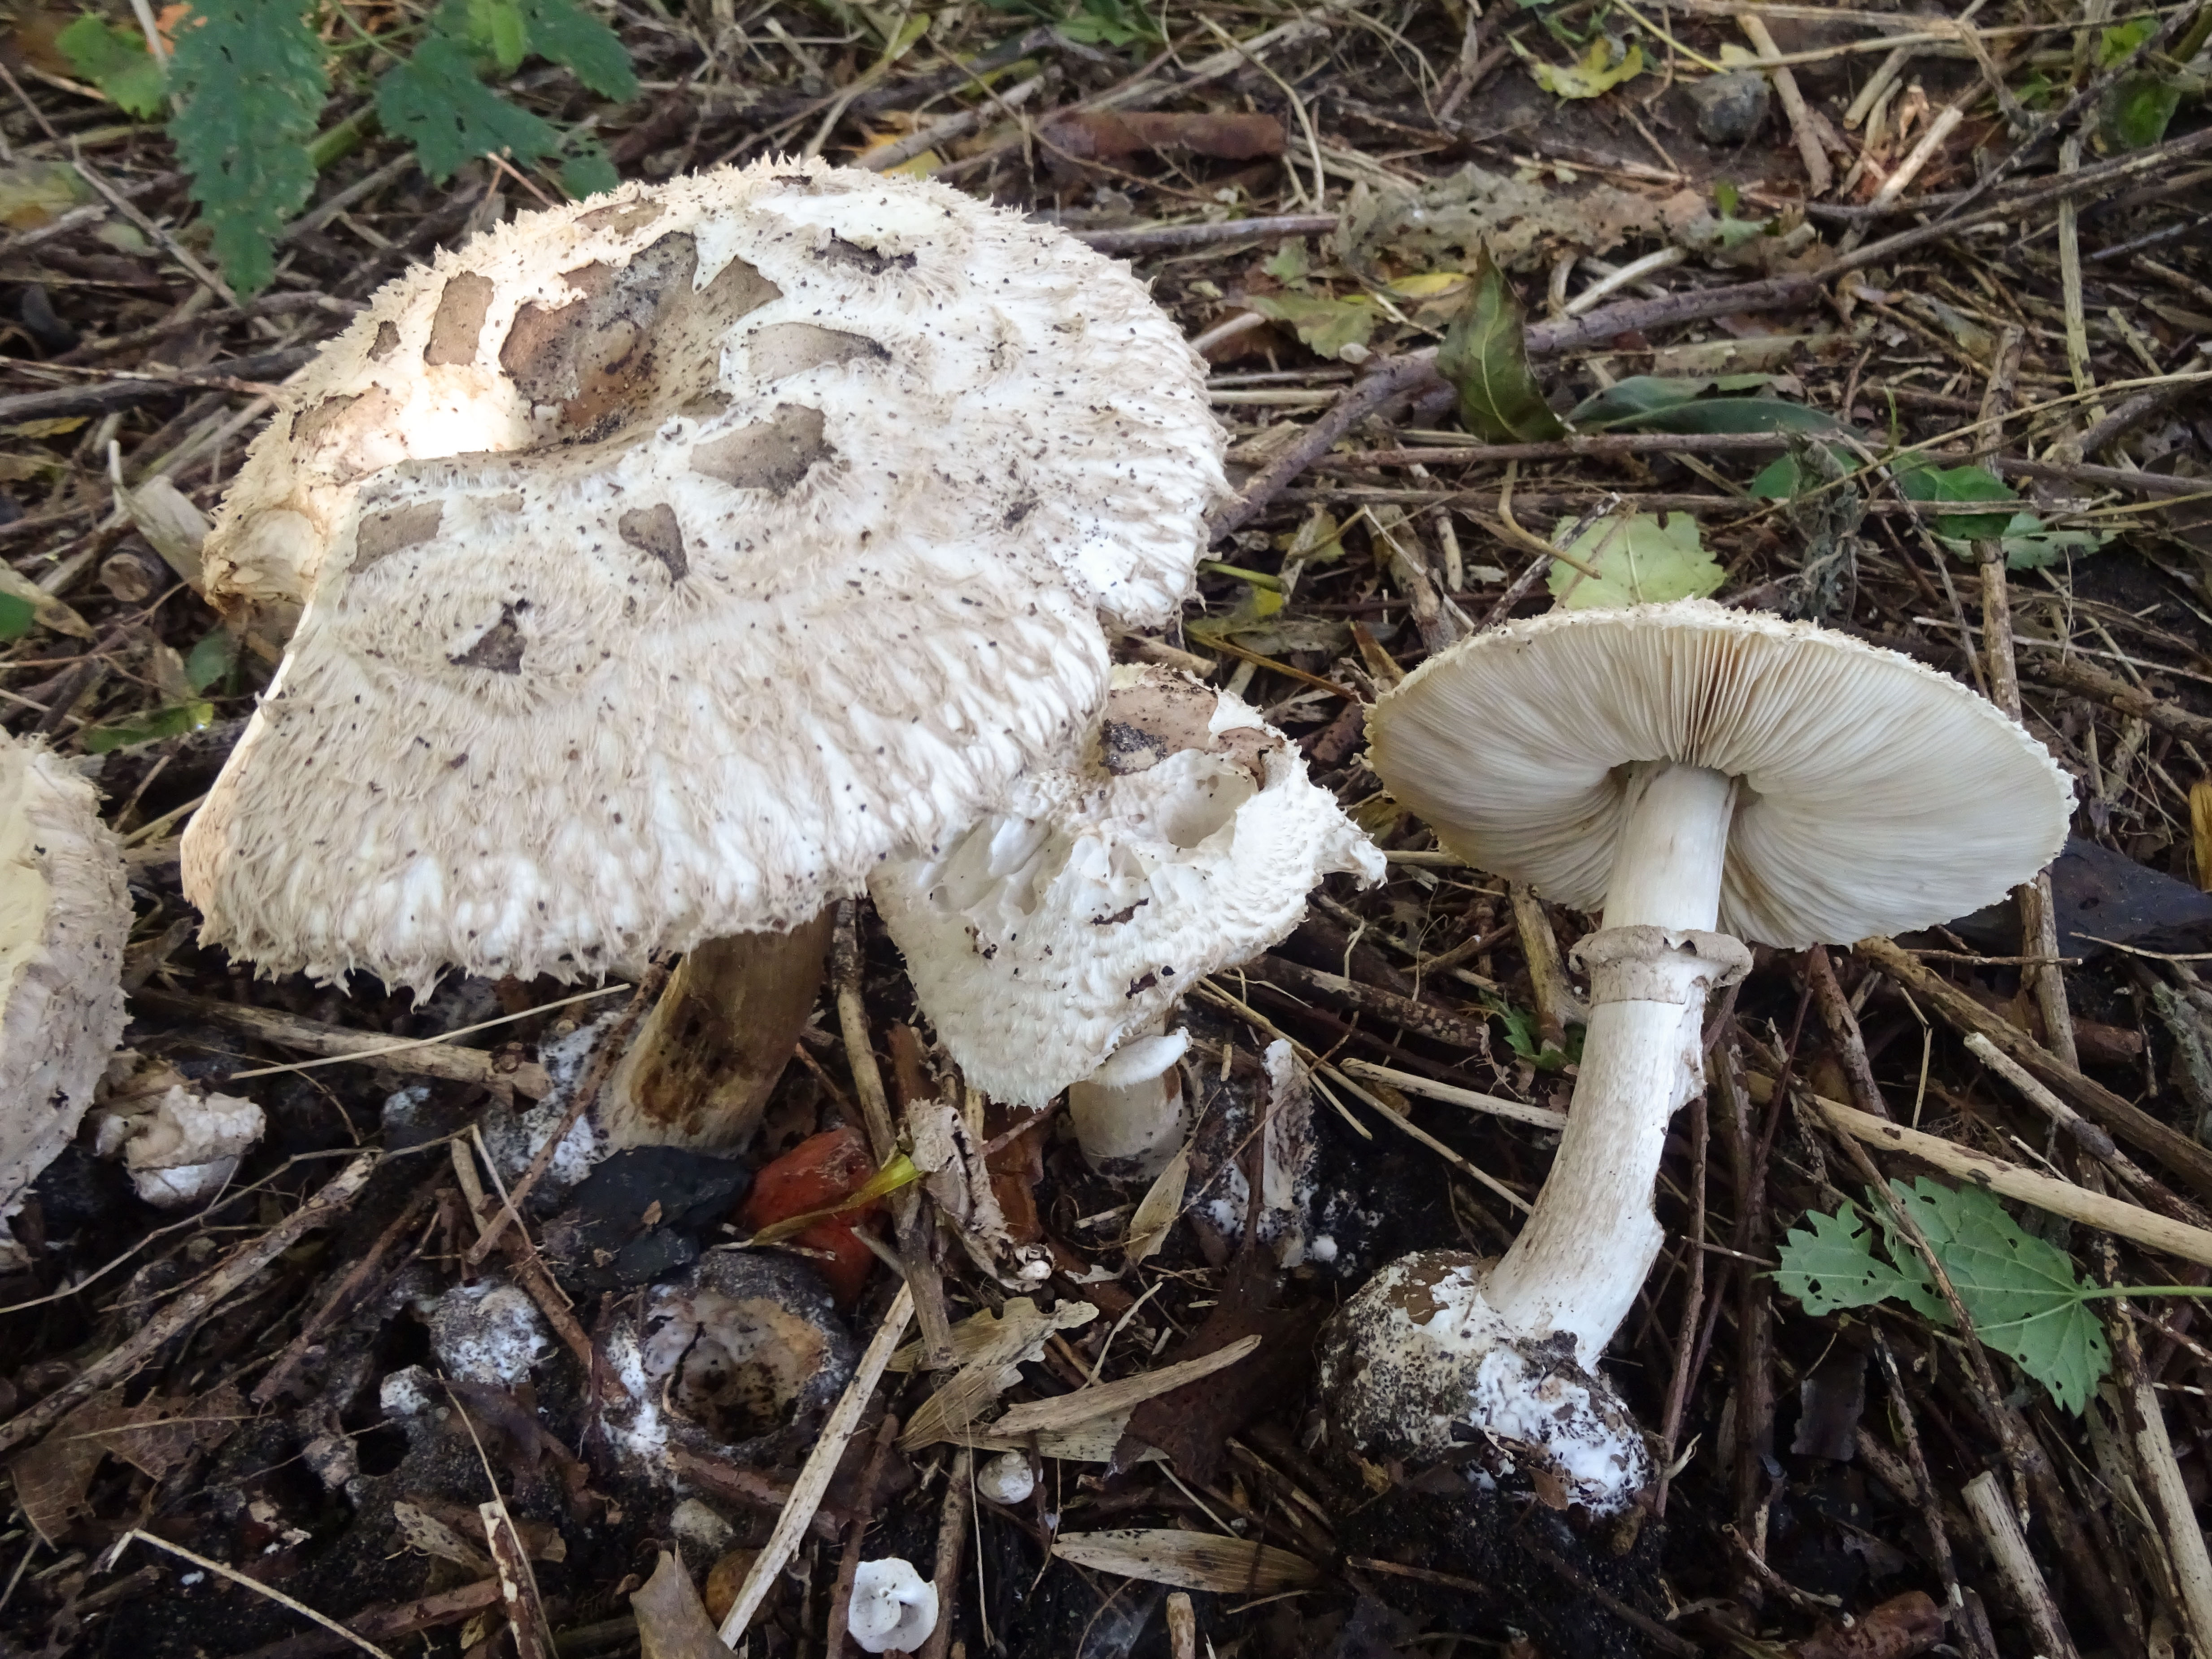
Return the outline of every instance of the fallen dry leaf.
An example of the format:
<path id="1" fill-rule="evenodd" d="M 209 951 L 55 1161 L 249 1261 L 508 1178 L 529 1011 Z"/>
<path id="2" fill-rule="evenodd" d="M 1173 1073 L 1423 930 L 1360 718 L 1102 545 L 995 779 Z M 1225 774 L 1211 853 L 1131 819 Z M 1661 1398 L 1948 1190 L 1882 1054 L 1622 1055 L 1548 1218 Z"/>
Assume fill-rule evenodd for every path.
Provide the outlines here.
<path id="1" fill-rule="evenodd" d="M 735 1659 L 731 1649 L 721 1641 L 686 1570 L 674 1554 L 663 1550 L 652 1578 L 629 1598 L 635 1617 L 643 1659 Z"/>

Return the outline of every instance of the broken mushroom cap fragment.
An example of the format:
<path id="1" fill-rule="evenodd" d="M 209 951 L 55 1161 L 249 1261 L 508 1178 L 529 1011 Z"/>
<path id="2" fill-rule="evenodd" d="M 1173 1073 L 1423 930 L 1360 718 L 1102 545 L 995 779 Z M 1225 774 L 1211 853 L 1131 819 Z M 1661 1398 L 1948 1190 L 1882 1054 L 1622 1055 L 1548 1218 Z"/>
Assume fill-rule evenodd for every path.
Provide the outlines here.
<path id="1" fill-rule="evenodd" d="M 799 927 L 897 849 L 930 844 L 994 804 L 1020 770 L 1066 754 L 1103 698 L 1108 665 L 1100 619 L 1131 626 L 1170 617 L 1190 585 L 1204 511 L 1224 488 L 1200 362 L 1131 273 L 1063 234 L 927 181 L 781 161 L 641 186 L 523 217 L 393 283 L 321 357 L 252 453 L 207 548 L 210 596 L 232 610 L 303 605 L 297 631 L 252 724 L 185 837 L 184 879 L 213 942 L 270 970 L 332 978 L 358 966 L 418 988 L 447 965 L 484 975 L 576 976 L 737 933 Z"/>
<path id="2" fill-rule="evenodd" d="M 265 1129 L 265 1115 L 254 1102 L 212 1090 L 164 1061 L 140 1062 L 133 1051 L 123 1050 L 111 1065 L 95 1120 L 94 1152 L 102 1158 L 120 1157 L 142 1200 L 161 1209 L 207 1203 L 228 1186 L 243 1156 L 259 1141 Z"/>
<path id="3" fill-rule="evenodd" d="M 1702 1016 L 1708 991 L 1741 977 L 1750 963 L 1743 939 L 1793 947 L 1931 924 L 1990 902 L 2036 872 L 2063 844 L 2071 782 L 2032 735 L 1958 682 L 1844 635 L 1697 600 L 1628 610 L 1557 613 L 1478 636 L 1436 657 L 1380 700 L 1369 719 L 1372 765 L 1396 797 L 1476 866 L 1536 884 L 1559 902 L 1604 915 L 1574 953 L 1591 974 L 1591 1011 L 1571 1112 L 1553 1168 L 1527 1224 L 1476 1290 L 1483 1316 L 1467 1324 L 1487 1395 L 1468 1394 L 1473 1422 L 1492 1430 L 1524 1417 L 1541 1367 L 1504 1378 L 1490 1356 L 1565 1343 L 1559 1356 L 1591 1369 L 1635 1299 L 1661 1242 L 1651 1197 L 1668 1119 L 1702 1085 Z M 1595 1437 L 1618 1407 L 1600 1392 L 1547 1400 L 1544 1409 Z M 1634 1492 L 1626 1484 L 1591 1505 L 1616 1510 Z"/>
<path id="4" fill-rule="evenodd" d="M 1306 772 L 1295 747 L 1241 700 L 1163 667 L 1117 667 L 1099 732 L 1080 768 L 1044 768 L 1024 776 L 997 810 L 927 858 L 887 862 L 871 880 L 871 892 L 892 937 L 904 952 L 920 1003 L 968 1079 L 1002 1102 L 1039 1107 L 1073 1084 L 1092 1089 L 1091 1100 L 1072 1100 L 1079 1134 L 1094 1163 L 1164 1158 L 1181 1139 L 1172 1071 L 1188 1039 L 1163 1028 L 1176 1001 L 1205 975 L 1249 959 L 1285 936 L 1303 917 L 1310 890 L 1330 872 L 1352 872 L 1370 885 L 1383 875 L 1382 856 Z"/>
<path id="5" fill-rule="evenodd" d="M 898 1557 L 860 1563 L 854 1579 L 848 1618 L 848 1633 L 866 1652 L 916 1652 L 934 1631 L 939 1608 L 934 1583 L 922 1579 L 910 1562 Z"/>
<path id="6" fill-rule="evenodd" d="M 121 1036 L 127 1018 L 120 975 L 132 915 L 118 842 L 99 817 L 94 789 L 50 750 L 0 735 L 0 1262 L 22 1258 L 6 1224 L 21 1207 L 32 1182 L 70 1143 Z"/>

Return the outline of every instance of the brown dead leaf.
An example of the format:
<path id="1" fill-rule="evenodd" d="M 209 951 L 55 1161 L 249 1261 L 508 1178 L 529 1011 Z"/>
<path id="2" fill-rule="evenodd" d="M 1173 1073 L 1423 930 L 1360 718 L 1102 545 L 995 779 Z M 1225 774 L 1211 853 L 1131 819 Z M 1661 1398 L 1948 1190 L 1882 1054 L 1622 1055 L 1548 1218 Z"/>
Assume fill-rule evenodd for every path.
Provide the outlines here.
<path id="1" fill-rule="evenodd" d="M 1145 1401 L 1134 1412 L 1113 1460 L 1115 1468 L 1131 1467 L 1143 1446 L 1158 1447 L 1189 1479 L 1202 1486 L 1212 1483 L 1224 1455 L 1226 1439 L 1265 1409 L 1297 1394 L 1312 1364 L 1312 1340 L 1325 1311 L 1319 1307 L 1289 1309 L 1276 1307 L 1277 1273 L 1272 1253 L 1249 1237 L 1231 1264 L 1218 1302 L 1192 1336 L 1172 1351 L 1178 1361 L 1202 1358 L 1250 1338 L 1258 1338 L 1257 1351 L 1226 1370 Z"/>
<path id="2" fill-rule="evenodd" d="M 1078 160 L 1112 159 L 1152 151 L 1181 149 L 1218 159 L 1243 161 L 1281 155 L 1286 146 L 1281 120 L 1273 115 L 1119 112 L 1075 112 L 1057 117 L 1044 125 L 1043 137 L 1049 145 Z"/>
<path id="3" fill-rule="evenodd" d="M 644 1659 L 735 1659 L 732 1650 L 720 1639 L 687 1571 L 674 1554 L 663 1551 L 653 1577 L 630 1597 Z"/>
<path id="4" fill-rule="evenodd" d="M 137 1407 L 121 1409 L 113 1425 L 93 1431 L 102 1449 L 155 1480 L 161 1480 L 198 1451 L 221 1444 L 250 1413 L 236 1386 L 228 1383 L 193 1401 L 154 1397 Z"/>
<path id="5" fill-rule="evenodd" d="M 98 1431 L 112 1425 L 121 1410 L 122 1390 L 118 1386 L 97 1395 L 62 1419 L 39 1444 L 13 1458 L 8 1465 L 17 1500 L 27 1520 L 49 1547 L 58 1547 L 58 1540 L 77 1518 L 87 1512 L 86 1498 L 93 1476 L 106 1451 L 97 1437 Z"/>

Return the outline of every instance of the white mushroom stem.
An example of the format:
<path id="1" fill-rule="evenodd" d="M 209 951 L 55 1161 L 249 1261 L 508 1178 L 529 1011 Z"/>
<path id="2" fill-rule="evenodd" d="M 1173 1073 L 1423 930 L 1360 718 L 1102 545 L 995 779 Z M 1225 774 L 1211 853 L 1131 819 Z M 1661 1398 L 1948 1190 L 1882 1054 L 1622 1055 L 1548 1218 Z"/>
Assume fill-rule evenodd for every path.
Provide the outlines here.
<path id="1" fill-rule="evenodd" d="M 1662 1240 L 1651 1199 L 1668 1121 L 1702 1085 L 1702 1019 L 1708 992 L 1747 971 L 1750 955 L 1740 942 L 1714 932 L 1729 824 L 1736 793 L 1733 779 L 1704 769 L 1669 765 L 1649 774 L 1623 834 L 1601 928 L 1573 953 L 1592 975 L 1592 1011 L 1567 1126 L 1531 1218 L 1489 1279 L 1485 1299 L 1510 1326 L 1533 1335 L 1571 1333 L 1582 1364 L 1593 1364 L 1633 1304 Z"/>
<path id="2" fill-rule="evenodd" d="M 1076 1135 L 1088 1163 L 1101 1174 L 1148 1180 L 1165 1167 L 1184 1139 L 1188 1125 L 1177 1062 L 1189 1045 L 1187 1033 L 1164 1034 L 1164 1013 L 1147 1030 L 1122 1044 L 1091 1076 L 1068 1086 L 1068 1109 Z"/>

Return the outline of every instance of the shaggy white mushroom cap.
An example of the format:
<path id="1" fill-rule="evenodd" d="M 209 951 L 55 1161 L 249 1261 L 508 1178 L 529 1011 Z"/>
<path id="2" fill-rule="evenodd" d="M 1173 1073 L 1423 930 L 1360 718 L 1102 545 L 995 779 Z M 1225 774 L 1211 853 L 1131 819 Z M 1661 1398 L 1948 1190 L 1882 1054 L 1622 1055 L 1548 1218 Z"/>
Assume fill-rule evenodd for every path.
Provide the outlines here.
<path id="1" fill-rule="evenodd" d="M 1001 1101 L 1035 1107 L 1096 1072 L 1126 1039 L 1162 1018 L 1202 975 L 1248 959 L 1285 937 L 1303 918 L 1309 894 L 1326 874 L 1349 871 L 1370 885 L 1384 875 L 1384 859 L 1325 790 L 1311 782 L 1296 748 L 1242 701 L 1165 668 L 1117 667 L 1094 757 L 1083 769 L 1048 769 L 1024 776 L 1004 805 L 931 858 L 888 862 L 870 880 L 878 910 L 906 957 L 919 1001 L 969 1079 Z"/>
<path id="2" fill-rule="evenodd" d="M 863 1649 L 872 1653 L 916 1651 L 935 1629 L 939 1609 L 938 1595 L 933 1582 L 922 1579 L 910 1563 L 897 1557 L 860 1563 L 855 1573 L 848 1610 L 848 1632 Z"/>
<path id="3" fill-rule="evenodd" d="M 72 1139 L 127 1023 L 120 974 L 132 915 L 118 842 L 99 817 L 94 787 L 49 750 L 0 736 L 0 1261 L 21 1259 L 5 1224 L 22 1206 L 29 1185 Z"/>
<path id="4" fill-rule="evenodd" d="M 1534 884 L 1554 901 L 1588 912 L 1601 911 L 1632 800 L 1631 767 L 1674 761 L 1740 778 L 1721 890 L 1719 930 L 1742 939 L 1794 949 L 1927 927 L 1994 902 L 2057 855 L 2067 832 L 2073 784 L 2041 743 L 1973 690 L 1905 657 L 1811 625 L 1692 600 L 1631 609 L 1554 612 L 1476 636 L 1431 659 L 1378 701 L 1369 719 L 1372 766 L 1397 798 L 1475 866 Z"/>
<path id="5" fill-rule="evenodd" d="M 1125 627 L 1164 620 L 1190 587 L 1204 511 L 1224 488 L 1200 362 L 1129 271 L 1060 234 L 927 181 L 781 161 L 644 186 L 522 218 L 392 283 L 324 355 L 253 449 L 206 550 L 210 594 L 235 611 L 306 605 L 284 663 L 184 846 L 185 884 L 216 942 L 273 970 L 331 977 L 358 966 L 419 988 L 440 969 L 565 977 L 738 932 L 788 928 L 858 886 L 878 860 L 971 821 L 1025 768 L 1065 757 L 1103 697 L 1108 665 L 1099 617 Z"/>

